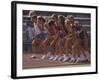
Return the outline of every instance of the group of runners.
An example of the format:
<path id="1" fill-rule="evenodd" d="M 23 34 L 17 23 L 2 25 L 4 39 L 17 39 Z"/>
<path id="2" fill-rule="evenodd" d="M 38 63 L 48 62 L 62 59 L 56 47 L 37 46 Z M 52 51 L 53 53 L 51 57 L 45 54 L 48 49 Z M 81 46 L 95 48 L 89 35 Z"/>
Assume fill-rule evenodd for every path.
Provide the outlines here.
<path id="1" fill-rule="evenodd" d="M 84 60 L 86 61 L 90 61 L 90 48 L 88 44 L 89 44 L 89 39 L 88 35 L 86 31 L 80 22 L 76 21 L 75 20 L 73 15 L 67 15 L 66 17 L 62 15 L 53 14 L 47 18 L 43 16 L 37 16 L 36 14 L 32 14 L 34 15 L 31 15 L 32 28 L 31 28 L 34 34 L 35 35 L 31 37 L 32 45 L 32 50 L 33 54 L 32 57 L 35 58 L 37 53 L 35 51 L 37 46 L 41 48 L 42 49 L 41 52 L 42 56 L 39 58 L 44 59 L 46 59 L 55 61 L 59 61 L 68 62 L 77 63 L 81 61 L 81 57 L 79 56 L 83 55 L 84 56 Z"/>

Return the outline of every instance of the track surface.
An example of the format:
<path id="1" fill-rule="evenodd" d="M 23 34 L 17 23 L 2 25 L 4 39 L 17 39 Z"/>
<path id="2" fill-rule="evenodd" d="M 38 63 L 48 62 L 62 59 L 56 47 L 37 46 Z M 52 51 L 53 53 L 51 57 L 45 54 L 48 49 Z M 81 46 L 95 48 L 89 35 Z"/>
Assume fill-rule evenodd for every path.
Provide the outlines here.
<path id="1" fill-rule="evenodd" d="M 61 66 L 67 66 L 71 67 L 78 66 L 89 66 L 90 64 L 90 62 L 86 61 L 75 64 L 67 62 L 57 61 L 50 60 L 46 59 L 41 59 L 41 56 L 44 54 L 36 54 L 37 57 L 35 58 L 30 57 L 32 56 L 32 53 L 24 53 L 23 56 L 23 69 L 28 69 L 37 68 L 50 67 L 54 67 L 58 66 L 56 67 Z"/>

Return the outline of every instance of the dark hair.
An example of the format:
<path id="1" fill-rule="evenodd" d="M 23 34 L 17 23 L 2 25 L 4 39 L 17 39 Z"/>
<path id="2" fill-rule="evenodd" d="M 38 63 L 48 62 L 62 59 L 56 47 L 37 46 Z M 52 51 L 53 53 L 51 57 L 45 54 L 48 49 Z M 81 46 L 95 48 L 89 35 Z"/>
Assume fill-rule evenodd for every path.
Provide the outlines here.
<path id="1" fill-rule="evenodd" d="M 74 19 L 74 16 L 73 15 L 69 15 L 68 14 L 67 19 L 72 18 Z"/>
<path id="2" fill-rule="evenodd" d="M 40 16 L 38 16 L 37 19 L 42 20 L 44 23 L 45 21 L 44 17 Z"/>
<path id="3" fill-rule="evenodd" d="M 58 18 L 59 19 L 63 20 L 64 21 L 65 21 L 65 17 L 63 15 L 59 15 Z"/>
<path id="4" fill-rule="evenodd" d="M 60 22 L 64 27 L 65 23 L 65 17 L 63 15 L 59 15 L 58 18 L 58 22 L 60 18 L 61 21 Z"/>
<path id="5" fill-rule="evenodd" d="M 56 14 L 52 14 L 51 17 L 52 19 L 57 18 L 58 20 L 58 15 Z"/>
<path id="6" fill-rule="evenodd" d="M 49 26 L 55 25 L 55 21 L 53 20 L 49 20 L 48 23 Z"/>
<path id="7" fill-rule="evenodd" d="M 32 18 L 33 19 L 37 19 L 37 16 L 36 15 L 32 15 L 31 19 Z"/>

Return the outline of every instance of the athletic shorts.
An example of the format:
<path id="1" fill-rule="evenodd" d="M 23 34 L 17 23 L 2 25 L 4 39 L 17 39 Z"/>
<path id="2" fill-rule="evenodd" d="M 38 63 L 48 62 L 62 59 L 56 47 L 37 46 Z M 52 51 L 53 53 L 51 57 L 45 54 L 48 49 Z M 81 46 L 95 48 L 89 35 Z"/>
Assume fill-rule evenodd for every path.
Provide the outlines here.
<path id="1" fill-rule="evenodd" d="M 34 39 L 42 40 L 46 40 L 44 39 L 48 38 L 48 33 L 45 33 L 43 32 L 39 34 L 34 37 Z"/>

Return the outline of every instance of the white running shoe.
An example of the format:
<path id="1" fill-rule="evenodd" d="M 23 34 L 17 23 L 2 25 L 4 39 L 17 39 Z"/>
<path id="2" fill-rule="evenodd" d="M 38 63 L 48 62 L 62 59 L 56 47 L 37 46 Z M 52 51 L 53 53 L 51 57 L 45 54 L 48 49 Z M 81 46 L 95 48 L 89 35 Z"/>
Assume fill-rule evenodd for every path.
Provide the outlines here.
<path id="1" fill-rule="evenodd" d="M 30 56 L 30 58 L 34 58 L 38 57 L 34 54 L 35 55 Z"/>
<path id="2" fill-rule="evenodd" d="M 54 57 L 52 54 L 49 58 L 49 60 L 52 60 Z"/>
<path id="3" fill-rule="evenodd" d="M 60 61 L 64 58 L 61 56 L 59 58 L 58 56 L 58 61 Z"/>
<path id="4" fill-rule="evenodd" d="M 48 52 L 48 53 L 42 56 L 41 59 L 43 59 L 47 58 L 51 56 L 51 52 Z"/>
<path id="5" fill-rule="evenodd" d="M 40 58 L 43 59 L 47 58 L 46 57 L 46 55 L 44 55 Z"/>
<path id="6" fill-rule="evenodd" d="M 54 59 L 52 60 L 55 61 L 58 59 L 58 55 L 55 55 Z"/>
<path id="7" fill-rule="evenodd" d="M 73 58 L 72 56 L 69 61 L 71 63 L 73 63 L 75 60 L 74 56 Z"/>
<path id="8" fill-rule="evenodd" d="M 80 58 L 78 57 L 75 62 L 75 63 L 79 63 L 80 62 Z"/>
<path id="9" fill-rule="evenodd" d="M 65 56 L 67 57 L 62 57 L 65 58 L 61 61 L 65 62 L 69 60 L 69 57 Z"/>

